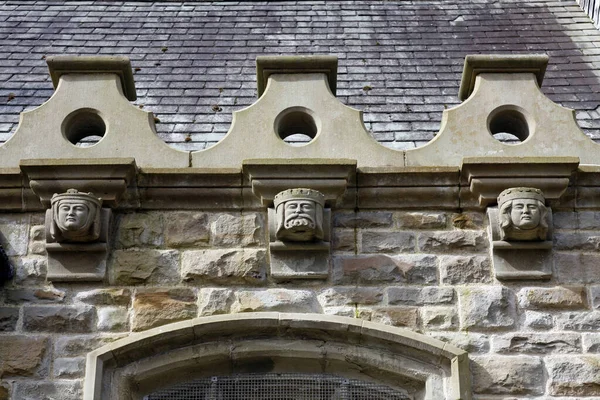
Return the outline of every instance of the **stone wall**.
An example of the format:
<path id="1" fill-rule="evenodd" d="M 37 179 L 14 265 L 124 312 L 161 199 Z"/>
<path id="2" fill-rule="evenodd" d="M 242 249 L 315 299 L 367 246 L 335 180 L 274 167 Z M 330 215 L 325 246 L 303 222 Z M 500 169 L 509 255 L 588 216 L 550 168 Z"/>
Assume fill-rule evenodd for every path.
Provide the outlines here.
<path id="1" fill-rule="evenodd" d="M 0 215 L 0 231 L 17 275 L 1 292 L 0 321 L 0 372 L 2 380 L 0 399 L 81 399 L 86 352 L 134 332 L 200 316 L 257 311 L 272 311 L 335 314 L 407 328 L 454 344 L 470 353 L 474 398 L 502 395 L 525 399 L 534 396 L 561 396 L 568 398 L 599 396 L 600 330 L 600 286 L 598 282 L 598 240 L 600 229 L 600 212 L 555 212 L 555 280 L 538 283 L 531 281 L 505 284 L 494 279 L 483 212 L 470 212 L 381 210 L 377 211 L 336 211 L 333 216 L 333 248 L 330 280 L 298 283 L 272 281 L 268 274 L 266 215 L 262 212 L 220 211 L 156 211 L 116 214 L 106 284 L 46 283 L 42 215 L 38 213 Z"/>

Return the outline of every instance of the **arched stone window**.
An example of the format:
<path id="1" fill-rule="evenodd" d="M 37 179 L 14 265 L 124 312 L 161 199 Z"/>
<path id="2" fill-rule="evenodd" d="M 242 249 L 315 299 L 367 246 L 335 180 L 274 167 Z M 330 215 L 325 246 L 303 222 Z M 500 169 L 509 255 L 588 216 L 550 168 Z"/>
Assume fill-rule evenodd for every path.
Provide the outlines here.
<path id="1" fill-rule="evenodd" d="M 105 346 L 88 354 L 84 400 L 139 400 L 157 398 L 158 393 L 171 390 L 173 400 L 178 387 L 187 390 L 204 385 L 223 392 L 231 389 L 232 385 L 239 391 L 249 390 L 244 384 L 252 385 L 259 391 L 281 383 L 291 391 L 298 390 L 298 385 L 309 382 L 319 390 L 345 395 L 352 390 L 369 390 L 371 394 L 379 392 L 387 400 L 398 399 L 447 400 L 470 399 L 470 376 L 467 353 L 448 344 L 410 331 L 350 318 L 312 314 L 249 313 L 207 317 L 176 323 L 136 334 Z M 235 399 L 243 397 L 213 397 Z M 198 394 L 198 400 L 206 398 Z"/>

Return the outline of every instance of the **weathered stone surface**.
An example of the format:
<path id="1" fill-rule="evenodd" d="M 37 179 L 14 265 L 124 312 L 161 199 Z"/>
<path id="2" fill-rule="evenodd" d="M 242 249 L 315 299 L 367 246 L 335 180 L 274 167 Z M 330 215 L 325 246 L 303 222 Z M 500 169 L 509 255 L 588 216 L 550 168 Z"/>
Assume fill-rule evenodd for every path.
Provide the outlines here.
<path id="1" fill-rule="evenodd" d="M 15 307 L 0 307 L 0 332 L 4 332 L 15 331 L 19 316 L 19 308 Z"/>
<path id="2" fill-rule="evenodd" d="M 591 287 L 590 288 L 590 300 L 592 307 L 596 309 L 600 309 L 600 286 L 593 286 Z"/>
<path id="3" fill-rule="evenodd" d="M 109 343 L 113 342 L 125 336 L 124 334 L 112 335 L 109 336 L 105 335 L 99 336 L 95 334 L 93 335 L 77 335 L 61 336 L 56 339 L 54 347 L 54 351 L 55 357 L 65 357 L 70 358 L 75 357 L 84 356 L 89 352 Z"/>
<path id="4" fill-rule="evenodd" d="M 354 230 L 346 229 L 334 229 L 332 232 L 332 238 L 331 249 L 335 251 L 339 251 L 354 252 L 356 249 L 357 234 Z"/>
<path id="5" fill-rule="evenodd" d="M 193 290 L 189 289 L 173 289 L 169 290 L 151 289 L 139 291 L 135 294 L 133 305 L 132 331 L 141 331 L 166 324 L 196 317 L 197 311 L 196 296 Z"/>
<path id="6" fill-rule="evenodd" d="M 75 297 L 75 300 L 88 304 L 106 306 L 115 306 L 117 305 L 126 306 L 130 304 L 132 294 L 130 289 L 116 288 L 109 288 L 107 289 L 95 289 L 87 291 L 78 292 Z"/>
<path id="7" fill-rule="evenodd" d="M 31 227 L 30 234 L 29 253 L 34 254 L 43 255 L 46 253 L 45 242 L 45 225 L 36 225 Z"/>
<path id="8" fill-rule="evenodd" d="M 593 331 L 600 330 L 600 311 L 595 310 L 590 312 L 571 312 L 558 314 L 556 317 L 556 324 L 557 328 L 564 330 Z"/>
<path id="9" fill-rule="evenodd" d="M 427 330 L 443 330 L 447 331 L 456 330 L 459 328 L 458 317 L 455 307 L 424 307 L 420 309 L 420 316 L 423 328 Z"/>
<path id="10" fill-rule="evenodd" d="M 25 336 L 1 336 L 2 345 L 0 347 L 0 377 L 5 378 L 9 376 L 40 376 L 45 375 L 45 359 L 49 342 L 49 339 L 45 337 Z"/>
<path id="11" fill-rule="evenodd" d="M 562 356 L 550 357 L 545 360 L 546 367 L 548 372 L 549 382 L 548 391 L 550 395 L 577 396 L 600 396 L 600 355 L 584 355 L 582 356 Z"/>
<path id="12" fill-rule="evenodd" d="M 253 284 L 263 282 L 266 276 L 266 251 L 261 249 L 218 249 L 214 250 L 193 250 L 184 252 L 182 258 L 181 276 L 184 281 L 201 282 L 232 283 L 249 283 Z"/>
<path id="13" fill-rule="evenodd" d="M 383 228 L 392 226 L 393 221 L 391 212 L 379 211 L 360 211 L 358 212 L 335 212 L 333 215 L 333 224 L 335 227 L 350 228 Z"/>
<path id="14" fill-rule="evenodd" d="M 515 322 L 515 312 L 514 295 L 506 288 L 498 286 L 489 286 L 485 287 L 462 288 L 458 289 L 459 297 L 459 303 L 461 311 L 461 329 L 479 329 L 502 328 L 512 327 Z"/>
<path id="15" fill-rule="evenodd" d="M 132 249 L 130 250 L 118 250 L 114 251 L 110 262 L 109 269 L 110 283 L 120 285 L 134 285 L 144 283 L 176 284 L 180 282 L 179 259 L 179 252 L 175 250 L 153 250 L 155 249 L 143 250 Z"/>
<path id="16" fill-rule="evenodd" d="M 333 271 L 332 276 L 333 282 L 337 284 L 373 284 L 390 282 L 399 283 L 428 284 L 433 284 L 437 282 L 437 257 L 429 255 L 402 255 L 398 256 L 376 255 L 372 255 L 360 256 L 340 256 L 334 257 Z"/>
<path id="17" fill-rule="evenodd" d="M 139 212 L 131 214 L 126 214 L 117 219 L 118 230 L 116 243 L 118 248 L 143 247 L 159 247 L 164 245 L 164 221 L 162 213 L 154 212 Z"/>
<path id="18" fill-rule="evenodd" d="M 210 228 L 212 245 L 223 247 L 243 247 L 264 245 L 266 242 L 266 234 L 263 228 L 264 224 L 264 217 L 260 214 L 254 213 L 244 215 L 236 214 L 220 214 L 214 222 L 212 222 Z"/>
<path id="19" fill-rule="evenodd" d="M 258 291 L 240 291 L 235 293 L 235 301 L 230 308 L 232 313 L 265 311 L 296 312 L 321 313 L 321 308 L 314 292 L 307 290 L 270 289 Z"/>
<path id="20" fill-rule="evenodd" d="M 386 289 L 388 304 L 393 305 L 413 305 L 436 304 L 446 304 L 454 302 L 454 289 L 447 287 L 423 287 L 425 288 L 402 286 L 397 286 L 395 287 L 389 287 Z"/>
<path id="21" fill-rule="evenodd" d="M 582 333 L 582 343 L 583 351 L 589 353 L 600 353 L 600 333 Z"/>
<path id="22" fill-rule="evenodd" d="M 415 238 L 413 233 L 409 232 L 379 231 L 365 231 L 360 234 L 361 240 L 361 248 L 363 253 L 401 253 L 414 252 L 415 246 Z"/>
<path id="23" fill-rule="evenodd" d="M 492 337 L 492 350 L 498 353 L 515 353 L 519 352 L 526 353 L 538 353 L 542 354 L 557 353 L 576 353 L 581 351 L 581 338 L 579 334 L 562 332 L 558 333 L 537 333 L 521 332 L 519 333 L 509 333 L 502 335 Z"/>
<path id="24" fill-rule="evenodd" d="M 15 399 L 26 400 L 79 400 L 83 397 L 81 381 L 77 380 L 62 380 L 60 381 L 45 381 L 41 382 L 29 381 L 20 381 L 15 383 L 13 391 L 14 392 L 13 396 Z"/>
<path id="25" fill-rule="evenodd" d="M 11 257 L 10 262 L 15 271 L 15 275 L 14 282 L 20 285 L 42 285 L 44 282 L 47 270 L 47 262 L 45 257 L 39 256 L 32 256 L 30 257 Z"/>
<path id="26" fill-rule="evenodd" d="M 532 287 L 530 288 L 524 288 L 519 291 L 517 295 L 519 301 L 519 305 L 523 308 L 556 310 L 557 309 L 579 309 L 585 307 L 585 287 L 558 287 L 550 288 Z"/>
<path id="27" fill-rule="evenodd" d="M 434 212 L 397 212 L 394 216 L 397 226 L 402 229 L 444 229 L 447 225 L 447 219 L 448 217 L 446 213 Z"/>
<path id="28" fill-rule="evenodd" d="M 414 307 L 375 307 L 377 308 L 365 309 L 359 309 L 357 317 L 364 320 L 376 322 L 394 326 L 403 327 L 414 329 L 418 328 L 418 309 Z"/>
<path id="29" fill-rule="evenodd" d="M 476 356 L 471 358 L 471 370 L 473 374 L 473 392 L 480 394 L 510 394 L 514 395 L 518 394 L 535 395 L 544 393 L 545 381 L 542 362 L 538 357 L 518 356 L 495 356 Z"/>
<path id="30" fill-rule="evenodd" d="M 8 384 L 9 383 L 0 383 L 0 400 L 10 400 L 11 395 L 10 392 L 10 388 Z"/>
<path id="31" fill-rule="evenodd" d="M 440 277 L 441 283 L 451 285 L 457 285 L 479 283 L 487 283 L 491 282 L 491 264 L 489 258 L 485 256 L 440 256 Z"/>
<path id="32" fill-rule="evenodd" d="M 29 231 L 29 214 L 0 214 L 0 244 L 8 256 L 22 256 L 27 255 Z"/>
<path id="33" fill-rule="evenodd" d="M 454 228 L 461 229 L 482 229 L 484 226 L 484 214 L 475 212 L 462 212 L 464 213 L 454 214 L 451 217 L 452 224 Z"/>
<path id="34" fill-rule="evenodd" d="M 450 254 L 460 252 L 480 252 L 485 250 L 487 245 L 485 231 L 465 230 L 455 230 L 451 231 L 440 231 L 424 232 L 420 233 L 417 240 L 418 244 L 418 251 L 426 253 L 448 253 Z"/>
<path id="35" fill-rule="evenodd" d="M 329 315 L 343 316 L 346 317 L 355 318 L 356 316 L 356 309 L 355 307 L 347 306 L 339 306 L 335 307 L 327 307 L 323 309 L 323 313 Z"/>
<path id="36" fill-rule="evenodd" d="M 554 252 L 554 265 L 557 280 L 563 284 L 576 283 L 586 284 L 591 283 L 597 283 L 600 267 L 600 253 L 574 253 Z"/>
<path id="37" fill-rule="evenodd" d="M 594 211 L 584 211 L 574 212 L 570 211 L 568 212 L 556 212 L 553 216 L 553 223 L 555 228 L 566 229 L 600 229 L 600 212 Z"/>
<path id="38" fill-rule="evenodd" d="M 199 316 L 205 316 L 219 314 L 225 314 L 229 313 L 232 304 L 234 300 L 234 293 L 232 289 L 218 288 L 203 288 L 199 290 L 198 312 Z"/>
<path id="39" fill-rule="evenodd" d="M 62 302 L 65 296 L 65 292 L 48 286 L 49 287 L 10 289 L 6 290 L 6 300 L 8 303 L 19 304 L 24 302 L 45 303 L 53 303 Z"/>
<path id="40" fill-rule="evenodd" d="M 554 324 L 552 315 L 548 313 L 535 311 L 526 310 L 523 314 L 524 316 L 524 325 L 526 328 L 537 329 L 551 329 Z"/>
<path id="41" fill-rule="evenodd" d="M 354 305 L 358 304 L 367 305 L 377 304 L 381 302 L 383 298 L 383 290 L 380 288 L 356 287 L 337 287 L 324 290 L 318 296 L 319 301 L 323 307 L 328 307 Z"/>
<path id="42" fill-rule="evenodd" d="M 82 378 L 85 372 L 85 357 L 76 357 L 74 358 L 55 358 L 53 365 L 53 373 L 55 378 L 63 379 L 67 379 Z"/>
<path id="43" fill-rule="evenodd" d="M 93 307 L 89 306 L 25 306 L 23 309 L 23 325 L 26 330 L 44 332 L 74 333 L 81 332 L 89 332 L 93 329 L 95 316 L 95 311 Z"/>
<path id="44" fill-rule="evenodd" d="M 467 333 L 463 332 L 430 332 L 429 335 L 435 338 L 452 344 L 472 354 L 481 353 L 488 353 L 490 348 L 489 340 L 486 335 L 472 332 Z"/>
<path id="45" fill-rule="evenodd" d="M 97 310 L 97 329 L 100 331 L 127 331 L 129 327 L 129 313 L 127 308 L 123 307 L 99 307 Z"/>
<path id="46" fill-rule="evenodd" d="M 554 233 L 553 237 L 554 241 L 554 248 L 558 250 L 575 250 L 598 251 L 600 250 L 600 231 L 563 231 Z"/>
<path id="47" fill-rule="evenodd" d="M 166 215 L 166 230 L 165 234 L 167 247 L 176 247 L 198 246 L 207 245 L 210 237 L 209 228 L 209 222 L 207 214 L 194 212 L 183 211 L 179 212 L 173 212 Z"/>

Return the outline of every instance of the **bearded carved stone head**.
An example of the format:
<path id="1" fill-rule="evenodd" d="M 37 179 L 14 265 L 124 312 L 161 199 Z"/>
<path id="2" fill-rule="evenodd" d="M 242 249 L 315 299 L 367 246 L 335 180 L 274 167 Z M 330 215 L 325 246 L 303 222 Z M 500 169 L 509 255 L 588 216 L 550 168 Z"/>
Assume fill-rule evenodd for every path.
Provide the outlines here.
<path id="1" fill-rule="evenodd" d="M 91 193 L 85 193 L 79 192 L 75 189 L 69 189 L 66 193 L 58 194 L 54 194 L 51 200 L 52 214 L 53 221 L 50 234 L 57 242 L 89 242 L 98 239 L 100 232 L 100 212 L 102 200 L 96 197 Z"/>
<path id="2" fill-rule="evenodd" d="M 325 200 L 325 196 L 321 193 L 315 190 L 303 188 L 296 188 L 283 191 L 277 194 L 274 199 L 274 204 L 277 220 L 276 239 L 283 241 L 305 242 L 322 240 L 324 236 L 323 225 L 323 209 Z"/>
<path id="3" fill-rule="evenodd" d="M 498 197 L 500 234 L 502 240 L 530 241 L 541 240 L 546 240 L 548 229 L 548 210 L 545 204 L 545 199 L 542 191 L 536 188 L 518 187 L 504 190 Z"/>

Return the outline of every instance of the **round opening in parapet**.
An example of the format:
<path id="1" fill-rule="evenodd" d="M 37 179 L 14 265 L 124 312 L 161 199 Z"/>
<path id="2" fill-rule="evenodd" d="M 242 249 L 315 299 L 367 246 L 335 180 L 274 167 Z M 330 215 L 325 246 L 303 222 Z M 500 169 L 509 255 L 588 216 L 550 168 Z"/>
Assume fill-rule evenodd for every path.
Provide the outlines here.
<path id="1" fill-rule="evenodd" d="M 523 143 L 529 136 L 532 128 L 524 110 L 519 107 L 510 105 L 506 105 L 498 108 L 493 111 L 488 118 L 488 128 L 493 137 L 502 143 L 511 145 Z"/>
<path id="2" fill-rule="evenodd" d="M 317 135 L 320 129 L 320 121 L 313 111 L 304 107 L 292 107 L 283 111 L 276 117 L 274 127 L 276 133 L 283 141 L 292 146 L 301 146 L 310 143 Z"/>
<path id="3" fill-rule="evenodd" d="M 93 109 L 85 108 L 74 111 L 67 116 L 63 122 L 62 127 L 62 131 L 65 138 L 71 143 L 79 147 L 88 147 L 93 145 L 103 138 L 106 132 L 106 125 L 99 112 Z"/>

